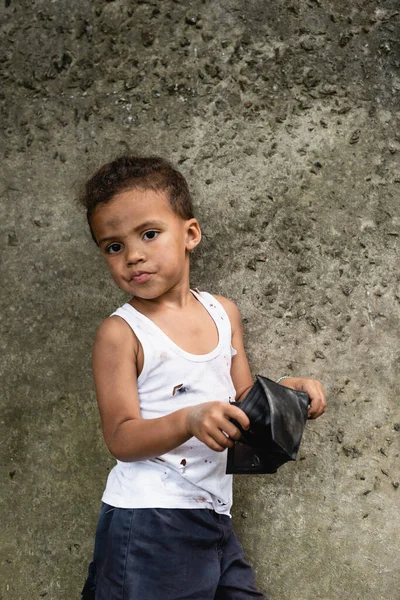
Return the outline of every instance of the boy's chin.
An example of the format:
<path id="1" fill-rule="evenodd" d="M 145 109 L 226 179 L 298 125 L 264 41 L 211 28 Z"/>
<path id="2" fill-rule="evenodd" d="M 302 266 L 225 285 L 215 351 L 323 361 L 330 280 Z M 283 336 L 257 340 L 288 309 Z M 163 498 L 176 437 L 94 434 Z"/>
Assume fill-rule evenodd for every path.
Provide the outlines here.
<path id="1" fill-rule="evenodd" d="M 154 289 L 149 286 L 140 286 L 142 287 L 134 286 L 119 286 L 123 291 L 129 294 L 133 297 L 140 298 L 144 300 L 152 300 L 158 298 L 162 293 L 160 294 L 159 290 Z"/>
<path id="2" fill-rule="evenodd" d="M 149 292 L 147 293 L 143 291 L 143 292 L 139 290 L 140 291 L 131 291 L 129 292 L 133 298 L 136 298 L 144 300 L 154 300 L 160 297 L 160 295 L 155 293 L 151 293 Z"/>
<path id="3" fill-rule="evenodd" d="M 124 288 L 124 292 L 125 291 L 135 298 L 146 300 L 154 300 L 159 299 L 169 294 L 174 291 L 175 286 L 156 286 L 154 285 L 150 286 L 144 285 L 142 286 L 132 286 L 128 288 Z"/>

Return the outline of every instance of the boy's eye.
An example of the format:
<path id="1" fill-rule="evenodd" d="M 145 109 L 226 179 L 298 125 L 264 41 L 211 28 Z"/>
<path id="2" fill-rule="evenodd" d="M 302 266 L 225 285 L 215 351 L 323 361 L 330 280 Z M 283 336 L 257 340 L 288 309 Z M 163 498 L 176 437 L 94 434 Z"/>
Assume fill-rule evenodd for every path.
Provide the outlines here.
<path id="1" fill-rule="evenodd" d="M 122 247 L 122 245 L 118 243 L 113 243 L 106 248 L 106 253 L 110 254 L 114 254 L 120 251 Z"/>
<path id="2" fill-rule="evenodd" d="M 151 240 L 157 237 L 159 233 L 159 232 L 152 230 L 151 230 L 144 233 L 143 238 L 146 240 Z"/>

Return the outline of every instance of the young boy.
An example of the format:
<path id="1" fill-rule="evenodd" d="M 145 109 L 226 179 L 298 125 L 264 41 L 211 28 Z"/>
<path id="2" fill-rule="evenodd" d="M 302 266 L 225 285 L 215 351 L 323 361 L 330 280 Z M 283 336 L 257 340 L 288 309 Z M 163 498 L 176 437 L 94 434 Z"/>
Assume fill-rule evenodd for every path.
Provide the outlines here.
<path id="1" fill-rule="evenodd" d="M 88 182 L 83 199 L 92 236 L 104 257 L 114 282 L 132 298 L 102 323 L 96 335 L 93 352 L 93 372 L 105 443 L 118 462 L 108 476 L 97 530 L 94 557 L 82 595 L 82 599 L 111 600 L 243 600 L 265 597 L 256 589 L 253 572 L 231 527 L 232 476 L 226 474 L 226 451 L 241 435 L 231 418 L 247 429 L 250 424 L 244 411 L 229 403 L 244 399 L 253 382 L 244 347 L 240 314 L 234 303 L 222 297 L 189 289 L 189 254 L 201 241 L 200 225 L 194 216 L 188 187 L 182 175 L 162 158 L 123 156 L 101 168 Z M 308 392 L 311 400 L 309 418 L 316 418 L 325 411 L 325 396 L 321 384 L 311 379 L 285 378 L 285 385 Z"/>

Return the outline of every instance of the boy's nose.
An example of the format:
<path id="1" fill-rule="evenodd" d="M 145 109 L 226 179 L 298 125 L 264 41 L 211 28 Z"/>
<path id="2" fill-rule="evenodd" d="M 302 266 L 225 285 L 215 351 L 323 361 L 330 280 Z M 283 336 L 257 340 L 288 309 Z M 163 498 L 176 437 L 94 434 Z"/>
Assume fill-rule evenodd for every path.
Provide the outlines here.
<path id="1" fill-rule="evenodd" d="M 132 248 L 127 248 L 127 250 L 126 259 L 128 264 L 135 264 L 139 262 L 143 262 L 145 260 L 145 256 L 143 251 L 141 248 L 135 247 L 130 247 Z"/>

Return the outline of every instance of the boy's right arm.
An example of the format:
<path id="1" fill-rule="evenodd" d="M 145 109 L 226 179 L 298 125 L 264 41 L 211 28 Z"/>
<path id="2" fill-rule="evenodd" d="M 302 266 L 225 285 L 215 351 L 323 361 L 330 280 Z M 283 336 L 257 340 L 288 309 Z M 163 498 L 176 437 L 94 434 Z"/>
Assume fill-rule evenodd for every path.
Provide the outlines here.
<path id="1" fill-rule="evenodd" d="M 234 444 L 234 440 L 239 439 L 240 432 L 229 419 L 234 418 L 246 429 L 249 425 L 248 417 L 239 408 L 223 402 L 213 401 L 191 407 L 186 407 L 162 417 L 153 419 L 141 419 L 137 385 L 137 357 L 139 349 L 139 343 L 131 328 L 120 317 L 110 317 L 103 322 L 96 335 L 93 351 L 93 372 L 97 398 L 105 441 L 109 450 L 120 461 L 136 461 L 159 456 L 177 447 L 194 435 L 215 451 L 222 451 Z"/>

